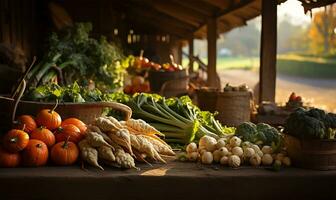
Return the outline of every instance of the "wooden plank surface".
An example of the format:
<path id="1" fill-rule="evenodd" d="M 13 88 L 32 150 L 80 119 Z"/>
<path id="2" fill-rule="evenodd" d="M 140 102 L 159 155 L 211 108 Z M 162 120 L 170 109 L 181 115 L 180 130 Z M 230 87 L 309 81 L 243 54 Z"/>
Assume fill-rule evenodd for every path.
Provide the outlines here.
<path id="1" fill-rule="evenodd" d="M 242 167 L 239 169 L 232 169 L 227 167 L 213 166 L 207 166 L 194 163 L 184 163 L 171 161 L 167 165 L 155 164 L 151 167 L 147 165 L 139 165 L 142 170 L 121 170 L 105 167 L 105 171 L 101 171 L 91 168 L 86 171 L 80 169 L 79 166 L 61 167 L 24 168 L 8 169 L 0 169 L 0 191 L 3 199 L 98 199 L 204 199 L 293 199 L 332 199 L 333 192 L 336 185 L 336 171 L 316 171 L 293 168 L 287 168 L 277 172 L 272 171 L 261 168 Z"/>

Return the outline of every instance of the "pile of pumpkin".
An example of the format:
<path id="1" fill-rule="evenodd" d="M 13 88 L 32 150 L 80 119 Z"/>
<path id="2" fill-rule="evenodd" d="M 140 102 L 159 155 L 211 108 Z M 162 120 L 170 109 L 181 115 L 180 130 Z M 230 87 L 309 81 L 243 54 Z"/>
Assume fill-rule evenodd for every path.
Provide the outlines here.
<path id="1" fill-rule="evenodd" d="M 5 134 L 1 141 L 2 143 L 0 147 L 0 167 L 16 167 L 22 165 L 22 166 L 35 167 L 46 165 L 49 160 L 56 165 L 69 165 L 73 164 L 77 161 L 79 154 L 79 150 L 76 144 L 85 137 L 86 126 L 83 122 L 76 118 L 69 118 L 62 121 L 61 116 L 53 109 L 42 109 L 37 115 L 35 120 L 33 116 L 27 115 L 19 116 L 13 125 L 14 128 Z"/>

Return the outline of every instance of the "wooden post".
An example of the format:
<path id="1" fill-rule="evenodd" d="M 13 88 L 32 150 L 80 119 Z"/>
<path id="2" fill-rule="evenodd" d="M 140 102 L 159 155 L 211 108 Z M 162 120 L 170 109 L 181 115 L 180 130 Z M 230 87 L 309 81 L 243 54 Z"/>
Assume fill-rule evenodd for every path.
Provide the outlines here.
<path id="1" fill-rule="evenodd" d="M 189 57 L 190 55 L 189 60 L 189 72 L 193 72 L 194 70 L 194 63 L 192 58 L 190 57 L 193 56 L 194 56 L 194 42 L 192 37 L 188 40 L 189 50 Z"/>
<path id="2" fill-rule="evenodd" d="M 276 66 L 277 32 L 277 1 L 271 0 L 262 0 L 262 23 L 261 32 L 260 65 L 260 75 L 259 98 L 259 102 L 268 101 L 275 102 L 276 77 Z"/>
<path id="3" fill-rule="evenodd" d="M 177 51 L 178 49 L 177 55 L 178 55 L 175 62 L 180 65 L 182 65 L 182 61 L 183 57 L 182 52 L 182 42 L 180 41 L 179 40 L 178 45 L 177 49 L 178 47 Z"/>
<path id="4" fill-rule="evenodd" d="M 208 78 L 207 82 L 208 86 L 212 87 L 216 87 L 217 86 L 216 82 L 217 82 L 216 62 L 217 56 L 217 47 L 216 43 L 217 39 L 217 27 L 216 18 L 209 18 L 207 22 L 207 32 L 208 52 L 208 63 L 207 74 Z"/>

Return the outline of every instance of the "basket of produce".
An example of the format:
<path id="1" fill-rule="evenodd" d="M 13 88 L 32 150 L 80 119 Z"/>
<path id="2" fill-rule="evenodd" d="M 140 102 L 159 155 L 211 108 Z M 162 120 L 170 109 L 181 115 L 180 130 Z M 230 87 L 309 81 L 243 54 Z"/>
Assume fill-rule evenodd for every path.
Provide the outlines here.
<path id="1" fill-rule="evenodd" d="M 127 119 L 131 117 L 132 111 L 129 107 L 122 104 L 114 102 L 105 102 L 99 90 L 87 90 L 78 86 L 75 82 L 74 84 L 66 87 L 61 87 L 55 84 L 43 86 L 41 86 L 27 93 L 24 98 L 30 100 L 21 100 L 21 97 L 25 88 L 25 84 L 24 83 L 19 95 L 16 99 L 0 96 L 0 104 L 2 108 L 0 113 L 2 118 L 3 119 L 0 124 L 2 128 L 9 128 L 16 115 L 26 114 L 31 115 L 35 115 L 39 110 L 46 109 L 53 109 L 66 118 L 73 117 L 80 118 L 86 123 L 92 123 L 96 117 L 101 116 L 105 109 L 110 109 L 122 111 Z M 60 101 L 60 104 L 55 102 Z"/>
<path id="2" fill-rule="evenodd" d="M 286 121 L 284 130 L 285 134 L 285 143 L 289 154 L 293 160 L 293 164 L 299 167 L 320 170 L 336 170 L 336 142 L 335 138 L 336 130 L 336 115 L 332 113 L 327 113 L 324 111 L 316 108 L 308 110 L 301 108 L 299 108 L 289 116 L 289 117 Z"/>
<path id="3" fill-rule="evenodd" d="M 224 89 L 224 91 L 217 94 L 216 109 L 219 113 L 217 117 L 219 121 L 225 124 L 232 126 L 236 126 L 246 121 L 250 121 L 251 109 L 251 103 L 252 97 L 251 92 L 249 92 L 247 87 L 245 84 L 237 87 L 234 87 L 227 84 Z"/>
<path id="4" fill-rule="evenodd" d="M 175 63 L 173 58 L 174 57 L 170 56 L 171 60 L 171 63 L 169 63 L 163 64 L 161 68 L 153 68 L 149 71 L 148 78 L 152 92 L 158 93 L 163 90 L 167 89 L 178 92 L 180 91 L 185 92 L 187 91 L 189 79 L 188 76 L 188 71 L 187 69 L 183 69 L 182 66 Z M 169 87 L 168 89 L 168 85 L 169 83 Z"/>

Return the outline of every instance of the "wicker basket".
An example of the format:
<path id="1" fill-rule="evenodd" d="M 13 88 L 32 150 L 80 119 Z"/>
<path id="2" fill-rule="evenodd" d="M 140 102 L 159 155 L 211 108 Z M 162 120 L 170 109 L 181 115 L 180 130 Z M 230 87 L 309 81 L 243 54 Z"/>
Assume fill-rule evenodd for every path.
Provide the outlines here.
<path id="1" fill-rule="evenodd" d="M 218 89 L 214 88 L 208 88 L 204 89 L 200 89 L 196 90 L 197 102 L 198 105 L 201 110 L 207 110 L 205 111 L 215 112 L 216 110 L 216 105 L 218 93 Z"/>
<path id="2" fill-rule="evenodd" d="M 288 135 L 284 135 L 285 147 L 286 145 L 288 153 L 292 161 L 294 166 L 310 169 L 321 170 L 336 170 L 336 140 L 307 140 L 299 139 L 295 137 Z"/>
<path id="3" fill-rule="evenodd" d="M 61 103 L 57 106 L 56 110 L 61 116 L 64 119 L 71 117 L 75 117 L 81 119 L 84 123 L 89 124 L 93 122 L 96 117 L 100 116 L 103 112 L 105 108 L 117 109 L 125 113 L 125 118 L 130 118 L 132 113 L 131 109 L 125 105 L 113 102 L 97 102 L 93 103 Z M 10 129 L 13 119 L 15 119 L 15 115 L 27 114 L 31 115 L 36 116 L 37 112 L 45 108 L 52 109 L 55 105 L 55 103 L 48 103 L 28 101 L 19 101 L 17 111 L 13 113 L 15 105 L 16 100 L 0 96 L 0 116 L 2 120 L 0 120 L 0 127 L 1 131 L 5 131 Z"/>
<path id="4" fill-rule="evenodd" d="M 226 125 L 233 126 L 237 126 L 242 123 L 248 121 L 250 121 L 251 107 L 251 93 L 249 92 L 242 92 L 234 91 L 232 92 L 223 92 L 217 93 L 216 109 L 219 113 L 217 117 L 220 122 Z"/>

